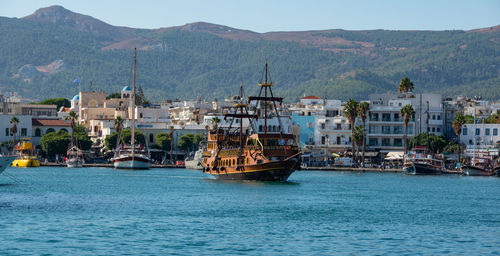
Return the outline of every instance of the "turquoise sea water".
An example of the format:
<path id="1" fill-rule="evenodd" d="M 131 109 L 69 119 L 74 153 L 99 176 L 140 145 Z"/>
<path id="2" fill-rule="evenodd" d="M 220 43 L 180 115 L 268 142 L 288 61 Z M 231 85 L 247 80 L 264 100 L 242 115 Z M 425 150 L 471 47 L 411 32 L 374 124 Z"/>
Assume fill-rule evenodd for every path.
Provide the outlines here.
<path id="1" fill-rule="evenodd" d="M 286 183 L 219 181 L 201 172 L 181 169 L 153 169 L 145 171 L 120 171 L 103 168 L 70 169 L 41 167 L 32 169 L 8 168 L 6 172 L 20 181 L 15 182 L 4 175 L 0 175 L 0 255 L 44 254 L 49 255 L 212 255 L 216 254 L 245 255 L 378 255 L 489 255 L 500 254 L 500 179 L 491 177 L 431 176 L 424 177 L 399 174 L 323 172 L 295 172 Z"/>

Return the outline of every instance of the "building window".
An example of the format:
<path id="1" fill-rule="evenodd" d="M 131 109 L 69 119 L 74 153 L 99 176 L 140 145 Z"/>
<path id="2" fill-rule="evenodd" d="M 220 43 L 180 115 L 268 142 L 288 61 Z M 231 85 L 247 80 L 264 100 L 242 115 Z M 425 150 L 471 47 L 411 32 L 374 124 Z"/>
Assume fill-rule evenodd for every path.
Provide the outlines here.
<path id="1" fill-rule="evenodd" d="M 476 128 L 475 135 L 478 136 L 480 135 L 480 128 Z"/>
<path id="2" fill-rule="evenodd" d="M 321 142 L 324 146 L 326 143 L 326 138 L 327 137 L 323 136 L 321 138 Z"/>
<path id="3" fill-rule="evenodd" d="M 21 128 L 21 136 L 27 136 L 27 128 Z"/>
<path id="4" fill-rule="evenodd" d="M 432 132 L 435 132 L 435 127 L 432 127 Z"/>
<path id="5" fill-rule="evenodd" d="M 496 136 L 498 135 L 498 129 L 497 128 L 493 128 L 493 135 Z"/>
<path id="6" fill-rule="evenodd" d="M 436 120 L 436 116 L 434 115 L 432 115 L 432 120 Z"/>
<path id="7" fill-rule="evenodd" d="M 154 136 L 155 135 L 151 134 L 149 136 L 149 142 L 152 143 L 154 142 Z"/>
<path id="8" fill-rule="evenodd" d="M 383 113 L 382 116 L 382 121 L 390 121 L 390 113 Z"/>
<path id="9" fill-rule="evenodd" d="M 437 115 L 437 120 L 441 120 L 441 115 Z"/>
<path id="10" fill-rule="evenodd" d="M 394 146 L 402 146 L 403 145 L 402 140 L 403 139 L 397 138 L 395 139 L 394 140 Z"/>
<path id="11" fill-rule="evenodd" d="M 462 130 L 462 135 L 467 135 L 467 127 L 464 127 Z"/>
<path id="12" fill-rule="evenodd" d="M 438 132 L 440 132 L 440 127 L 437 127 L 436 130 Z"/>
<path id="13" fill-rule="evenodd" d="M 491 129 L 487 128 L 485 130 L 485 135 L 490 135 L 490 130 Z"/>
<path id="14" fill-rule="evenodd" d="M 390 128 L 392 127 L 388 126 L 382 126 L 382 134 L 390 134 Z"/>
<path id="15" fill-rule="evenodd" d="M 56 131 L 52 128 L 50 128 L 46 130 L 46 134 L 49 133 L 54 132 Z"/>
<path id="16" fill-rule="evenodd" d="M 400 121 L 399 114 L 400 113 L 395 113 L 394 116 L 394 121 Z"/>
<path id="17" fill-rule="evenodd" d="M 394 126 L 394 134 L 403 134 L 403 126 Z"/>
<path id="18" fill-rule="evenodd" d="M 341 124 L 339 123 L 336 124 L 336 129 L 339 130 L 341 130 Z"/>
<path id="19" fill-rule="evenodd" d="M 369 141 L 369 146 L 378 146 L 378 139 L 376 138 L 370 138 Z"/>
<path id="20" fill-rule="evenodd" d="M 40 128 L 36 128 L 35 131 L 35 137 L 40 137 L 41 136 L 41 132 Z"/>
<path id="21" fill-rule="evenodd" d="M 325 127 L 325 123 L 321 123 L 321 129 L 325 129 L 326 125 Z"/>
<path id="22" fill-rule="evenodd" d="M 390 139 L 388 138 L 383 138 L 382 141 L 382 146 L 390 146 Z"/>
<path id="23" fill-rule="evenodd" d="M 7 128 L 5 130 L 5 136 L 10 136 L 10 131 L 9 130 L 11 129 Z"/>

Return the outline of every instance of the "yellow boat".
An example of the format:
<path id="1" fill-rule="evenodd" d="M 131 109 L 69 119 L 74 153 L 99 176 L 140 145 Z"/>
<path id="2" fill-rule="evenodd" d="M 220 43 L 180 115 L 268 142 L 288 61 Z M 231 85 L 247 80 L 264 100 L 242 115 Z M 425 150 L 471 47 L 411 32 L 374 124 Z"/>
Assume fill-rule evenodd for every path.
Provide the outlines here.
<path id="1" fill-rule="evenodd" d="M 11 165 L 14 167 L 37 167 L 41 166 L 39 161 L 34 153 L 34 148 L 32 142 L 31 144 L 31 139 L 27 138 L 23 138 L 16 146 L 15 149 L 17 158 L 13 161 Z"/>

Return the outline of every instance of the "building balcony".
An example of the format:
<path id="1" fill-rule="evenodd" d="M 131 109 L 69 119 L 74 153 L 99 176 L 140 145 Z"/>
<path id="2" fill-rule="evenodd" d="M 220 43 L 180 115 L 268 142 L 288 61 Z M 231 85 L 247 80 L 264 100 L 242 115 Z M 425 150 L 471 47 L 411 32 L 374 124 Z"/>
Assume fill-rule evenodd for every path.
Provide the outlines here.
<path id="1" fill-rule="evenodd" d="M 368 135 L 370 137 L 374 137 L 395 136 L 400 137 L 404 136 L 404 132 L 390 132 L 386 133 L 376 132 L 369 132 Z M 413 137 L 414 134 L 410 132 L 409 131 L 407 135 L 410 137 Z"/>
<path id="2" fill-rule="evenodd" d="M 391 122 L 396 123 L 404 123 L 404 118 L 369 118 L 368 121 L 371 122 L 376 123 L 374 122 L 389 123 Z M 413 119 L 410 119 L 410 123 L 415 122 L 415 121 L 414 117 Z"/>

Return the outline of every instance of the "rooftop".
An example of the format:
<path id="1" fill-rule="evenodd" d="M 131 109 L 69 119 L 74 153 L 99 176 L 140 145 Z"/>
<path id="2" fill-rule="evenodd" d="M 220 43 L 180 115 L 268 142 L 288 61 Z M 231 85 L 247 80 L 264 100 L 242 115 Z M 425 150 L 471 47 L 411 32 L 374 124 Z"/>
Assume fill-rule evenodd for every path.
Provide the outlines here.
<path id="1" fill-rule="evenodd" d="M 55 126 L 66 127 L 70 127 L 70 123 L 63 120 L 55 119 L 39 119 L 33 118 L 32 121 L 32 125 L 35 126 Z"/>

